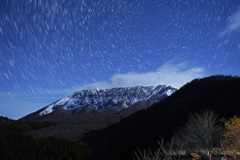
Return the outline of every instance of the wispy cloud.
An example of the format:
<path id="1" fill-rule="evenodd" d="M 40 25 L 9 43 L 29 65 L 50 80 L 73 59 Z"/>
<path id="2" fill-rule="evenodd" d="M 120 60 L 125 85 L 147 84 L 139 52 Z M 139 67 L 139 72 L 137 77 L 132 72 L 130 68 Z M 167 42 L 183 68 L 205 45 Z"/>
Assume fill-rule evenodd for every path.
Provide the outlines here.
<path id="1" fill-rule="evenodd" d="M 220 34 L 220 37 L 222 37 L 226 35 L 227 34 L 231 33 L 231 32 L 236 30 L 240 28 L 240 8 L 239 10 L 235 12 L 231 17 L 230 15 L 228 22 L 226 26 Z"/>
<path id="2" fill-rule="evenodd" d="M 203 77 L 203 68 L 198 67 L 188 68 L 187 69 L 187 64 L 183 63 L 175 65 L 171 64 L 166 64 L 161 67 L 160 67 L 155 71 L 144 73 L 138 73 L 132 72 L 124 74 L 115 74 L 111 77 L 110 82 L 99 82 L 83 86 L 82 88 L 105 88 L 118 87 L 122 87 L 140 85 L 148 86 L 153 85 L 155 86 L 161 84 L 170 85 L 174 87 L 179 88 L 186 83 L 192 80 L 192 79 L 199 78 Z"/>

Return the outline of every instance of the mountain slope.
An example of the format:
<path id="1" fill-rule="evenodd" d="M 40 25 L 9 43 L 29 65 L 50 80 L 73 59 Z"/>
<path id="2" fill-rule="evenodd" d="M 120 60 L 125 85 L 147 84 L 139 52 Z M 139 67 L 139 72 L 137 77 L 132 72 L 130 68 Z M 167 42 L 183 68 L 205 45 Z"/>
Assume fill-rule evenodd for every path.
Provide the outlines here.
<path id="1" fill-rule="evenodd" d="M 145 110 L 137 112 L 122 120 L 118 123 L 114 124 L 106 129 L 98 131 L 94 131 L 86 135 L 83 140 L 89 144 L 97 158 L 95 159 L 132 159 L 132 157 L 136 148 L 143 149 L 150 147 L 157 147 L 157 141 L 164 137 L 168 138 L 172 137 L 179 127 L 182 126 L 187 119 L 188 114 L 192 112 L 199 112 L 207 108 L 212 110 L 221 118 L 223 117 L 228 118 L 240 113 L 239 106 L 240 108 L 240 78 L 237 77 L 213 76 L 205 78 L 193 80 L 192 82 L 187 84 L 170 96 L 157 104 Z"/>

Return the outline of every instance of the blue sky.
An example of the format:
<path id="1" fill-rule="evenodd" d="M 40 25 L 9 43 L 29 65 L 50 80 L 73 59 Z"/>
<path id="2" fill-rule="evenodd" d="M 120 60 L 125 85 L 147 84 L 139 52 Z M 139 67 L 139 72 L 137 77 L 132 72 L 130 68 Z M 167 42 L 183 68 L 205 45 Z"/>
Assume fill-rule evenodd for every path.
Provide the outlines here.
<path id="1" fill-rule="evenodd" d="M 141 0 L 21 0 L 5 0 L 0 2 L 0 115 L 16 119 L 41 108 L 75 91 L 87 88 L 109 88 L 119 86 L 150 85 L 164 84 L 171 85 L 178 88 L 192 79 L 217 74 L 240 76 L 240 0 L 234 0 Z"/>

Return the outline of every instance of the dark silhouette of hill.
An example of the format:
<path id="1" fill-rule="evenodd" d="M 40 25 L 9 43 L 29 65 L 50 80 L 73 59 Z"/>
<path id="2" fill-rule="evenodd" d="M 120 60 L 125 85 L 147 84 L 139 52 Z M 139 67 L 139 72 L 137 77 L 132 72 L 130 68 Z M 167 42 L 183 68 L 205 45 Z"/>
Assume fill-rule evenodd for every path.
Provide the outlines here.
<path id="1" fill-rule="evenodd" d="M 55 159 L 62 160 L 71 159 L 80 160 L 78 159 L 84 160 L 88 160 L 92 159 L 91 153 L 90 153 L 89 149 L 82 145 L 76 142 L 72 142 L 68 140 L 64 139 L 60 139 L 52 137 L 44 138 L 35 138 L 32 136 L 28 136 L 23 134 L 24 132 L 41 128 L 47 128 L 56 124 L 49 122 L 37 122 L 19 121 L 11 120 L 5 117 L 0 117 L 0 160 L 11 160 L 15 159 L 18 160 L 46 160 Z"/>
<path id="2" fill-rule="evenodd" d="M 137 148 L 144 149 L 157 147 L 157 141 L 163 137 L 170 138 L 177 132 L 178 128 L 182 126 L 186 121 L 189 114 L 193 112 L 200 112 L 206 109 L 211 109 L 217 114 L 219 118 L 223 117 L 228 118 L 240 114 L 240 77 L 222 76 L 212 76 L 201 79 L 196 79 L 185 85 L 171 96 L 155 105 L 145 110 L 143 110 L 131 115 L 117 123 L 116 123 L 105 129 L 88 133 L 83 139 L 83 141 L 87 142 L 95 155 L 95 159 L 122 159 L 132 159 L 134 152 Z"/>

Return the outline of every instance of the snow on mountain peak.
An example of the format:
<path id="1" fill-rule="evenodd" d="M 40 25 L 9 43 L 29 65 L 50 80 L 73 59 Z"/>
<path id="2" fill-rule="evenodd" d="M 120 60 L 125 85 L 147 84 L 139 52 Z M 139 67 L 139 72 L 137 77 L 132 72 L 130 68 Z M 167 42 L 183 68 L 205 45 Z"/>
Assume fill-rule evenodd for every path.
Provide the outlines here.
<path id="1" fill-rule="evenodd" d="M 95 107 L 95 109 L 102 109 L 111 107 L 115 106 L 120 107 L 127 107 L 132 105 L 140 101 L 144 100 L 148 100 L 152 98 L 163 99 L 164 96 L 170 96 L 174 91 L 175 93 L 176 89 L 169 86 L 168 87 L 164 85 L 159 85 L 157 86 L 139 86 L 129 87 L 123 88 L 123 87 L 108 89 L 93 89 L 78 91 L 67 97 L 65 97 L 56 102 L 45 107 L 39 114 L 40 116 L 48 114 L 54 111 L 55 110 L 63 109 L 64 110 L 72 110 L 80 107 L 89 106 Z"/>

